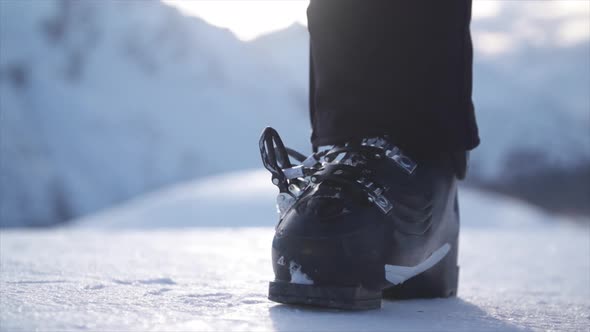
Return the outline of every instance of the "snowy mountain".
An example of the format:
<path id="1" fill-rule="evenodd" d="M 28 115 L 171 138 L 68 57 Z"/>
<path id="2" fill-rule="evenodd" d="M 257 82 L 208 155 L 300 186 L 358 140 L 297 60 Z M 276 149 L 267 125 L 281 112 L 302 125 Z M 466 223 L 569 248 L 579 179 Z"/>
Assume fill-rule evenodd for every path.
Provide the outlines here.
<path id="1" fill-rule="evenodd" d="M 290 139 L 309 136 L 306 116 L 298 96 L 292 94 L 291 84 L 228 31 L 211 26 L 196 18 L 183 16 L 174 9 L 159 2 L 131 1 L 82 2 L 76 1 L 49 1 L 37 2 L 1 1 L 1 17 L 0 86 L 2 118 L 0 125 L 0 225 L 45 225 L 93 211 L 172 182 L 237 168 L 252 167 L 259 163 L 257 140 L 261 129 L 270 123 L 282 129 Z"/>
<path id="2" fill-rule="evenodd" d="M 253 50 L 258 57 L 262 59 L 274 70 L 279 72 L 282 78 L 290 83 L 294 93 L 302 103 L 301 107 L 307 115 L 308 109 L 309 71 L 309 35 L 306 27 L 298 23 L 294 23 L 285 29 L 278 32 L 273 32 L 259 37 L 248 43 L 248 47 Z"/>
<path id="3" fill-rule="evenodd" d="M 274 225 L 277 217 L 273 204 L 276 192 L 266 171 L 240 171 L 179 185 L 72 223 L 76 226 L 45 230 L 4 230 L 0 232 L 0 288 L 2 292 L 0 315 L 3 330 L 26 331 L 39 329 L 75 331 L 81 330 L 234 331 L 463 331 L 586 330 L 590 316 L 590 263 L 587 254 L 590 249 L 589 223 L 577 223 L 569 218 L 551 216 L 515 200 L 474 190 L 461 191 L 462 221 L 459 263 L 461 267 L 459 299 L 383 301 L 381 310 L 358 312 L 313 309 L 280 305 L 267 300 L 268 281 L 274 277 L 269 259 Z M 233 228 L 213 227 L 230 224 Z"/>
<path id="4" fill-rule="evenodd" d="M 237 39 L 227 30 L 214 27 L 197 18 L 184 16 L 174 9 L 157 1 L 4 1 L 0 2 L 0 226 L 47 225 L 81 216 L 162 186 L 202 176 L 259 165 L 258 134 L 266 124 L 277 128 L 289 146 L 308 152 L 309 123 L 307 116 L 308 37 L 305 26 L 296 25 L 247 43 Z M 585 39 L 565 45 L 550 42 L 542 43 L 521 34 L 509 39 L 517 31 L 529 31 L 531 36 L 554 36 L 564 22 L 533 14 L 530 4 L 514 2 L 504 6 L 500 15 L 473 22 L 477 50 L 489 50 L 486 41 L 501 36 L 512 43 L 506 52 L 477 52 L 475 72 L 475 95 L 483 144 L 473 155 L 472 180 L 475 185 L 518 196 L 559 211 L 590 213 L 587 203 L 590 199 L 590 98 L 587 92 L 590 85 L 589 41 Z M 525 22 L 528 30 L 518 27 Z"/>
<path id="5" fill-rule="evenodd" d="M 471 176 L 472 184 L 525 199 L 552 211 L 590 215 L 590 114 L 590 25 L 589 12 L 561 12 L 552 3 L 541 1 L 503 2 L 498 15 L 474 21 L 472 25 L 475 47 L 474 94 L 482 144 L 472 155 Z"/>

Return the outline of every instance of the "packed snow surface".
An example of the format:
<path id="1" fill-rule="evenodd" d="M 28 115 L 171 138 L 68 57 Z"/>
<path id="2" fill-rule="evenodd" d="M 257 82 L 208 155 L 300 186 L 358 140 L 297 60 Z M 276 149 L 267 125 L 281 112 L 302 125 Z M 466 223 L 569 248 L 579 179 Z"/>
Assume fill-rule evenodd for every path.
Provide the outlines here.
<path id="1" fill-rule="evenodd" d="M 430 330 L 468 331 L 487 330 L 588 330 L 590 322 L 590 231 L 587 225 L 553 217 L 515 201 L 468 190 L 463 191 L 461 197 L 463 220 L 460 247 L 461 280 L 458 298 L 429 300 L 383 301 L 381 310 L 354 312 L 305 308 L 277 304 L 266 300 L 268 283 L 273 277 L 270 259 L 270 246 L 276 217 L 273 204 L 275 191 L 266 172 L 248 171 L 187 184 L 151 195 L 78 222 L 74 227 L 51 230 L 5 230 L 0 233 L 0 331 L 24 330 L 199 330 L 353 331 Z"/>

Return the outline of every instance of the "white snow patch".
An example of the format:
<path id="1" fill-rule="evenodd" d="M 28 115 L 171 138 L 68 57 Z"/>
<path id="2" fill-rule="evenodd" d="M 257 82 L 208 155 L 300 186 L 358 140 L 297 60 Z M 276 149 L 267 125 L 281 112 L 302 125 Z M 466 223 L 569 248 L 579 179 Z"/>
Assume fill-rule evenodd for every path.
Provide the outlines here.
<path id="1" fill-rule="evenodd" d="M 290 282 L 295 284 L 312 285 L 314 284 L 313 280 L 306 274 L 301 271 L 301 265 L 300 265 L 293 261 L 291 261 L 289 267 L 291 278 Z"/>
<path id="2" fill-rule="evenodd" d="M 278 190 L 270 181 L 270 174 L 265 170 L 234 172 L 218 176 L 214 176 L 185 183 L 139 197 L 127 203 L 81 219 L 78 223 L 82 226 L 105 228 L 159 228 L 205 226 L 269 226 L 274 224 L 278 217 L 275 208 L 275 201 Z"/>
<path id="3" fill-rule="evenodd" d="M 153 279 L 139 280 L 124 280 L 114 279 L 113 282 L 117 284 L 129 285 L 140 284 L 151 284 L 170 285 L 174 285 L 176 284 L 172 279 L 168 278 L 151 278 Z"/>
<path id="4" fill-rule="evenodd" d="M 142 196 L 129 202 L 80 219 L 75 224 L 81 227 L 127 229 L 145 228 L 149 229 L 204 226 L 273 226 L 278 220 L 275 205 L 278 189 L 270 182 L 270 174 L 264 169 L 238 171 L 188 182 Z M 460 191 L 461 220 L 462 226 L 490 228 L 497 227 L 526 227 L 535 226 L 541 223 L 553 224 L 571 222 L 568 218 L 547 214 L 532 206 L 515 199 L 463 187 Z"/>

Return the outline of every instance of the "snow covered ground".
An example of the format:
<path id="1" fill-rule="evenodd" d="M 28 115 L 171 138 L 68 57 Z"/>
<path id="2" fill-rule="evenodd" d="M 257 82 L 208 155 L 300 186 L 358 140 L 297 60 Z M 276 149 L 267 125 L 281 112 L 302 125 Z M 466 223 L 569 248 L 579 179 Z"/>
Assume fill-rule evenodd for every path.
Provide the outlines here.
<path id="1" fill-rule="evenodd" d="M 284 306 L 266 300 L 267 282 L 273 277 L 270 262 L 270 245 L 275 219 L 273 203 L 275 191 L 267 174 L 261 171 L 246 171 L 190 183 L 150 195 L 77 222 L 71 227 L 54 230 L 3 230 L 0 234 L 0 331 L 23 330 L 245 330 L 308 331 L 443 330 L 458 331 L 493 330 L 588 330 L 590 325 L 590 230 L 587 224 L 547 215 L 519 202 L 464 189 L 461 198 L 463 217 L 460 258 L 461 274 L 459 297 L 455 299 L 384 301 L 382 310 L 363 312 L 347 312 Z"/>

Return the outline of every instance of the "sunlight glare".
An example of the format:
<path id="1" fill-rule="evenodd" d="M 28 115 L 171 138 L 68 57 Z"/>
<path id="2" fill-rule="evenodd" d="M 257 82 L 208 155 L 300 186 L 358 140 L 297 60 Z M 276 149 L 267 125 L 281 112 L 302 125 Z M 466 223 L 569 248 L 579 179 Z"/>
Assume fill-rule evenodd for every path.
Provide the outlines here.
<path id="1" fill-rule="evenodd" d="M 306 25 L 306 11 L 309 1 L 305 0 L 279 1 L 272 1 L 256 0 L 252 1 L 236 0 L 201 0 L 197 1 L 183 0 L 162 0 L 166 3 L 175 6 L 187 14 L 200 17 L 209 23 L 216 26 L 228 28 L 239 38 L 243 40 L 252 40 L 260 35 L 285 28 L 296 22 Z"/>
<path id="2" fill-rule="evenodd" d="M 505 0 L 474 0 L 472 11 L 474 21 L 483 20 L 497 16 L 509 15 L 516 10 L 527 12 L 516 21 L 514 26 L 498 30 L 474 30 L 474 37 L 477 41 L 482 53 L 497 55 L 510 51 L 520 42 L 526 41 L 538 46 L 550 43 L 561 46 L 567 46 L 590 39 L 590 2 L 585 0 L 526 1 L 517 6 Z M 166 3 L 175 6 L 186 14 L 200 17 L 212 25 L 229 29 L 241 40 L 251 40 L 261 35 L 285 28 L 296 22 L 306 25 L 306 10 L 310 0 L 165 0 L 161 0 Z M 546 28 L 548 21 L 558 22 L 558 28 Z"/>
<path id="3" fill-rule="evenodd" d="M 485 1 L 479 0 L 481 1 L 473 1 L 472 6 L 472 15 L 473 19 L 476 19 L 496 16 L 499 13 L 501 5 L 498 1 Z"/>

